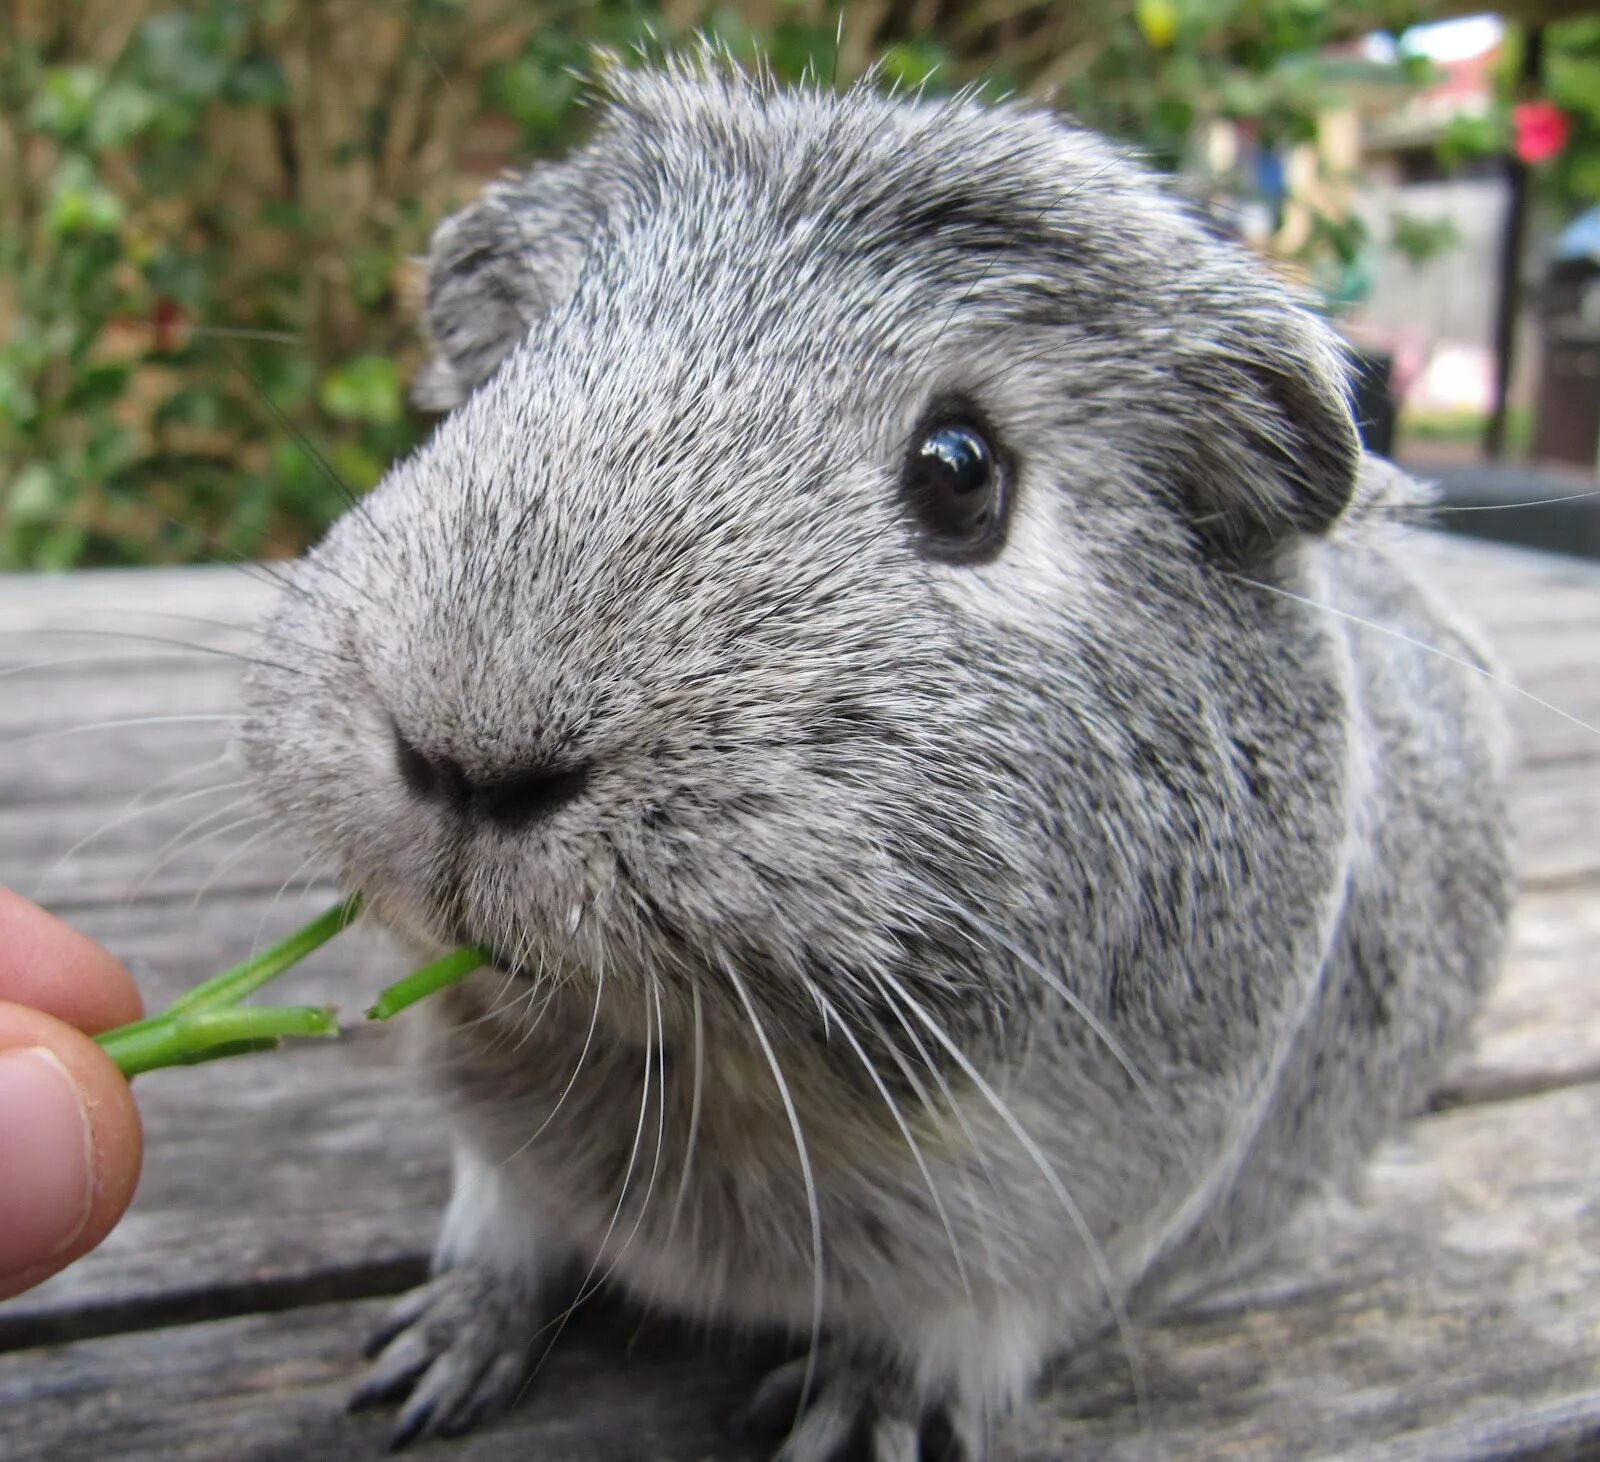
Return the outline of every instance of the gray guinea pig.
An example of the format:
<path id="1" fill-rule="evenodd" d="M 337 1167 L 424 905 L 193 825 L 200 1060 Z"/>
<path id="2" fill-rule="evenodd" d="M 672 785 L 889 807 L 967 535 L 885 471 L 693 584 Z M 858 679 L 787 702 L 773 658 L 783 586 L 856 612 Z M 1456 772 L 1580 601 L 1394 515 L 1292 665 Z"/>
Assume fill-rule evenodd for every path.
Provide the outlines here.
<path id="1" fill-rule="evenodd" d="M 1470 641 L 1407 576 L 1387 528 L 1412 487 L 1360 453 L 1331 333 L 1258 265 L 1099 140 L 1038 109 L 781 90 L 709 64 L 617 78 L 588 145 L 498 187 L 435 234 L 428 319 L 437 350 L 418 392 L 449 415 L 300 565 L 251 681 L 247 755 L 267 801 L 421 958 L 475 941 L 495 963 L 416 1012 L 416 1047 L 454 1121 L 455 1183 L 430 1282 L 397 1310 L 361 1400 L 405 1398 L 399 1436 L 462 1430 L 514 1398 L 554 1330 L 556 1277 L 575 1272 L 695 1321 L 786 1330 L 809 1349 L 761 1385 L 745 1420 L 788 1424 L 784 1462 L 819 1462 L 866 1438 L 874 1458 L 908 1462 L 930 1425 L 974 1456 L 1051 1360 L 1251 1257 L 1306 1195 L 1342 1177 L 1423 1094 L 1497 966 L 1509 900 L 1499 732 Z"/>

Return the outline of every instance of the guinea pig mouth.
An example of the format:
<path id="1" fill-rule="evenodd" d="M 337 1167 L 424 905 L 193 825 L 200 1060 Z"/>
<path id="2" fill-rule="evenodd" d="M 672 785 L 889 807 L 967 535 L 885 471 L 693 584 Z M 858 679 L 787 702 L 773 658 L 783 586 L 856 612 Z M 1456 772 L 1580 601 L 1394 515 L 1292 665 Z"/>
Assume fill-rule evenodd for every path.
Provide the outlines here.
<path id="1" fill-rule="evenodd" d="M 483 949 L 488 956 L 488 964 L 501 973 L 514 978 L 534 978 L 535 972 L 529 968 L 525 961 L 512 957 L 496 947 L 479 943 L 479 947 Z M 462 941 L 467 944 L 474 942 L 468 937 Z"/>

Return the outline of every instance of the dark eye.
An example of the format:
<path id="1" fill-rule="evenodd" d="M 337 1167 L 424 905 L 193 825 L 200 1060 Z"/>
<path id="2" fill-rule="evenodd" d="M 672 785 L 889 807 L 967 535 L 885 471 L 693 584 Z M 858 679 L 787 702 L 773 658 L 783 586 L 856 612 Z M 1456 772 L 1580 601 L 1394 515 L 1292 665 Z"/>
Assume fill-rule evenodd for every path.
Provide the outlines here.
<path id="1" fill-rule="evenodd" d="M 925 532 L 924 547 L 938 557 L 969 559 L 987 556 L 999 547 L 1004 523 L 1004 468 L 985 431 L 968 420 L 942 419 L 921 430 L 903 468 L 903 486 L 908 502 Z"/>

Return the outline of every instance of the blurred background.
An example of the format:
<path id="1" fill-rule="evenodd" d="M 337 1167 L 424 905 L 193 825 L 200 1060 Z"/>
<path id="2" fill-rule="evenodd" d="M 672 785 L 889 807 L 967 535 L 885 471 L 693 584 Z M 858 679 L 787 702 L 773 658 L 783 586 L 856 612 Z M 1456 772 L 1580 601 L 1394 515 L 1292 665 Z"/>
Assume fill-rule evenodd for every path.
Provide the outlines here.
<path id="1" fill-rule="evenodd" d="M 637 62 L 709 35 L 787 78 L 855 79 L 876 65 L 879 84 L 943 92 L 967 83 L 1048 100 L 1135 148 L 1279 269 L 1303 282 L 1352 343 L 1352 383 L 1368 444 L 1438 478 L 1459 505 L 1544 501 L 1592 490 L 1600 438 L 1600 0 L 1527 0 L 1503 16 L 1460 14 L 1449 5 L 1303 0 L 779 0 L 710 6 L 678 0 L 193 0 L 0 0 L 0 570 L 290 555 L 315 539 L 341 506 L 327 469 L 365 489 L 430 426 L 405 400 L 420 353 L 418 256 L 435 221 L 499 171 L 563 150 L 584 133 L 583 98 L 602 46 Z M 1600 513 L 1595 499 L 1457 517 L 1457 525 L 1600 557 Z"/>

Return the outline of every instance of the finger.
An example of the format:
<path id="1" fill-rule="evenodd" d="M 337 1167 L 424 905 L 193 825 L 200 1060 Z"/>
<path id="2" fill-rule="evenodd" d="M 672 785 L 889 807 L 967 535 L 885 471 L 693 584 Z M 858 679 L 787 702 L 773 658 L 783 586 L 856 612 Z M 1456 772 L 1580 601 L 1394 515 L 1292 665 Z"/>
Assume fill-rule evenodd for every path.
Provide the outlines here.
<path id="1" fill-rule="evenodd" d="M 118 1221 L 133 1195 L 141 1161 L 142 1133 L 131 1091 L 112 1061 L 86 1036 L 54 1017 L 24 1006 L 0 1003 L 0 1196 L 0 1300 L 33 1286 L 98 1244 Z"/>
<path id="2" fill-rule="evenodd" d="M 125 968 L 94 941 L 9 890 L 0 888 L 0 999 L 46 1012 L 90 1035 L 140 1018 L 143 1010 L 136 986 Z"/>

